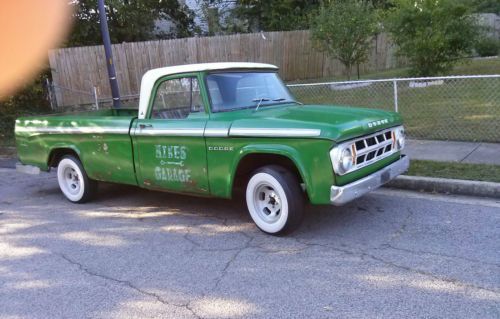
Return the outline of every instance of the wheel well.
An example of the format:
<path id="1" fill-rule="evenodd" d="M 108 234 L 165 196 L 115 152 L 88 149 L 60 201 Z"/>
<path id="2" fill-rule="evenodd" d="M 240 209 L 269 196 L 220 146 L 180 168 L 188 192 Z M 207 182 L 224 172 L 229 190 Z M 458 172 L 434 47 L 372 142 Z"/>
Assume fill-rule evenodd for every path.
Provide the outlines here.
<path id="1" fill-rule="evenodd" d="M 297 177 L 300 184 L 304 182 L 301 175 L 294 162 L 286 156 L 274 154 L 249 154 L 242 158 L 239 163 L 234 176 L 233 187 L 233 195 L 244 190 L 252 172 L 263 166 L 272 165 L 277 165 L 285 168 Z"/>
<path id="2" fill-rule="evenodd" d="M 49 156 L 48 165 L 50 167 L 57 167 L 58 164 L 62 157 L 66 155 L 72 155 L 79 159 L 78 155 L 73 149 L 69 148 L 60 148 L 52 150 Z"/>

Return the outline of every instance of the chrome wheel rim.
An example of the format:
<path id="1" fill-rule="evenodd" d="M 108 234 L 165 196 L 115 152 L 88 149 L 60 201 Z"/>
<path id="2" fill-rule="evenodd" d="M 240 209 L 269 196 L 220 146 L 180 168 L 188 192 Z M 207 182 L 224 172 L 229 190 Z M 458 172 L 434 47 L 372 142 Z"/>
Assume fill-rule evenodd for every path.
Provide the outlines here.
<path id="1" fill-rule="evenodd" d="M 74 168 L 70 167 L 66 167 L 63 172 L 64 180 L 66 188 L 66 189 L 70 194 L 75 195 L 79 194 L 81 186 L 80 181 L 80 177 L 78 173 Z"/>
<path id="2" fill-rule="evenodd" d="M 263 183 L 255 187 L 253 199 L 255 209 L 260 219 L 270 224 L 277 222 L 280 218 L 282 211 L 282 201 L 278 193 L 271 185 L 266 183 Z"/>

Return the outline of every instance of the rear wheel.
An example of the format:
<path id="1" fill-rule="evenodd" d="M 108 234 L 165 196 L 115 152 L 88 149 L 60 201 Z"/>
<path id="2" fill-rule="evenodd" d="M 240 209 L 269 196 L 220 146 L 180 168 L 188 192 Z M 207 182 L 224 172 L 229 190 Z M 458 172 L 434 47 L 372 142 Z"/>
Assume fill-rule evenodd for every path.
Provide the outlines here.
<path id="1" fill-rule="evenodd" d="M 300 224 L 302 220 L 304 208 L 304 197 L 298 179 L 286 169 L 279 166 L 270 165 L 262 168 L 254 172 L 247 185 L 246 192 L 246 200 L 248 209 L 251 216 L 256 225 L 263 231 L 269 234 L 280 235 L 288 233 L 296 229 Z"/>
<path id="2" fill-rule="evenodd" d="M 68 200 L 74 203 L 83 203 L 89 201 L 96 191 L 97 183 L 89 178 L 88 177 L 80 161 L 74 155 L 65 155 L 60 161 L 57 168 L 57 175 L 59 186 L 62 192 Z"/>

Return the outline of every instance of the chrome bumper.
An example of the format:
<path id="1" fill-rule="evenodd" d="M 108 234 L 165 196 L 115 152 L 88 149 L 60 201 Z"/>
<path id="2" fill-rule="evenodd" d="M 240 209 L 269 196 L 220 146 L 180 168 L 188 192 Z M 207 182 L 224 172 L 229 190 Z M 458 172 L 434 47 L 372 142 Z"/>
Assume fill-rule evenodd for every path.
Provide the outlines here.
<path id="1" fill-rule="evenodd" d="M 409 160 L 408 156 L 403 155 L 400 159 L 390 165 L 385 167 L 374 173 L 352 183 L 342 186 L 332 186 L 331 188 L 330 203 L 336 206 L 341 206 L 379 187 L 393 179 L 399 175 L 407 171 L 409 167 Z"/>

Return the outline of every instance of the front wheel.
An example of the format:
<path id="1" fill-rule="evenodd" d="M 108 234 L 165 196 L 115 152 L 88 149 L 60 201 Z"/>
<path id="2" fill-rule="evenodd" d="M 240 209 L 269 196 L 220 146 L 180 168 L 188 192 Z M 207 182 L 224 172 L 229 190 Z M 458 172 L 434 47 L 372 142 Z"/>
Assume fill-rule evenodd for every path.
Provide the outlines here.
<path id="1" fill-rule="evenodd" d="M 91 199 L 97 187 L 97 183 L 89 178 L 88 177 L 80 161 L 75 156 L 69 155 L 65 155 L 60 161 L 57 168 L 57 175 L 59 186 L 62 192 L 68 200 L 74 203 L 83 203 Z"/>
<path id="2" fill-rule="evenodd" d="M 246 200 L 248 209 L 251 216 L 256 225 L 264 232 L 275 235 L 280 235 L 288 233 L 296 229 L 300 224 L 302 220 L 304 208 L 304 197 L 299 182 L 295 176 L 287 170 L 279 166 L 270 165 L 262 168 L 254 172 L 247 185 L 246 192 Z"/>

